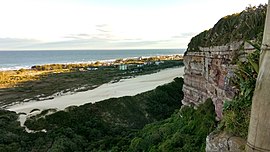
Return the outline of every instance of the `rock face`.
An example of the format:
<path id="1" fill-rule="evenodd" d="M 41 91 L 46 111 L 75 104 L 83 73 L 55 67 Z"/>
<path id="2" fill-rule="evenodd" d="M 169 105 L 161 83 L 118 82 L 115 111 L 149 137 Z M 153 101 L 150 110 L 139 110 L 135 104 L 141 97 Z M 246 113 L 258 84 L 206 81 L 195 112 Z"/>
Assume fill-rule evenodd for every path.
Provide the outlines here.
<path id="1" fill-rule="evenodd" d="M 240 152 L 244 151 L 245 146 L 246 142 L 244 139 L 237 137 L 235 137 L 229 134 L 222 132 L 224 133 L 216 134 L 210 134 L 206 139 L 206 152 L 229 152 L 227 151 L 236 152 Z"/>
<path id="2" fill-rule="evenodd" d="M 217 115 L 218 120 L 222 118 L 222 112 L 223 104 L 225 100 L 229 100 L 233 98 L 236 91 L 229 82 L 230 78 L 235 74 L 233 73 L 236 61 L 239 59 L 240 52 L 242 54 L 240 58 L 245 59 L 246 53 L 253 52 L 254 48 L 250 44 L 242 42 L 235 42 L 223 46 L 205 47 L 199 47 L 199 51 L 187 51 L 184 57 L 185 69 L 183 90 L 184 94 L 184 98 L 181 102 L 185 105 L 194 105 L 196 106 L 205 101 L 206 99 L 211 98 L 215 106 L 215 110 Z"/>

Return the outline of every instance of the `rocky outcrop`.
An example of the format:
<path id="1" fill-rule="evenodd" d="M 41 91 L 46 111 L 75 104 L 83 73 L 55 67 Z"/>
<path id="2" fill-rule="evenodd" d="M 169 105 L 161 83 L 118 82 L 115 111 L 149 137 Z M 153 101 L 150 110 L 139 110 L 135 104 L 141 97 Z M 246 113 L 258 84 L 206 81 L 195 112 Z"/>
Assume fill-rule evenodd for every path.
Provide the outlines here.
<path id="1" fill-rule="evenodd" d="M 239 60 L 239 56 L 241 53 L 240 59 L 245 59 L 246 53 L 253 52 L 255 49 L 248 43 L 240 42 L 236 42 L 221 46 L 207 47 L 201 47 L 196 51 L 187 51 L 184 57 L 185 69 L 183 90 L 184 94 L 184 98 L 181 102 L 185 105 L 194 105 L 196 106 L 210 98 L 212 99 L 214 105 L 218 120 L 222 118 L 222 113 L 223 103 L 227 100 L 231 100 L 234 96 L 236 91 L 231 85 L 229 79 L 234 76 L 235 61 Z"/>
<path id="2" fill-rule="evenodd" d="M 211 133 L 208 137 L 207 135 L 206 142 L 206 152 L 229 152 L 227 151 L 236 152 L 240 152 L 244 151 L 245 146 L 246 142 L 244 139 L 237 137 L 231 135 L 224 132 L 223 133 L 217 134 Z"/>

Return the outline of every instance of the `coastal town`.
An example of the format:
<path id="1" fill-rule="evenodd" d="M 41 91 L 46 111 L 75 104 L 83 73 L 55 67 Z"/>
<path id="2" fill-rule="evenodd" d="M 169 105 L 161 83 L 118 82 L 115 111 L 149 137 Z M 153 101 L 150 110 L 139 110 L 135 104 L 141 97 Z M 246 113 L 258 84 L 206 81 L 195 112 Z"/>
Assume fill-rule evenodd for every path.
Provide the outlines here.
<path id="1" fill-rule="evenodd" d="M 36 65 L 31 67 L 32 70 L 44 71 L 57 70 L 64 70 L 62 69 L 71 70 L 75 70 L 84 71 L 88 70 L 89 71 L 96 70 L 101 67 L 116 67 L 120 70 L 124 70 L 133 69 L 136 67 L 141 68 L 145 66 L 155 65 L 159 65 L 164 63 L 164 61 L 170 61 L 175 60 L 180 61 L 178 60 L 183 60 L 183 55 L 179 54 L 175 55 L 165 55 L 149 57 L 139 57 L 129 58 L 110 60 L 105 60 L 88 62 L 84 63 L 68 64 L 54 64 L 40 65 Z"/>

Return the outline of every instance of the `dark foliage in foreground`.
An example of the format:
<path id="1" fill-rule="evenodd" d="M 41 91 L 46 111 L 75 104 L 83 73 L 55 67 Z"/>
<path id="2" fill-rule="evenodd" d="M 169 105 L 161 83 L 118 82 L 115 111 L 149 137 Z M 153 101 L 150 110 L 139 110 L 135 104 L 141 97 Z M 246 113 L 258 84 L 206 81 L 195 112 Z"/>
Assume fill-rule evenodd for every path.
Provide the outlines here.
<path id="1" fill-rule="evenodd" d="M 29 128 L 35 130 L 46 129 L 47 133 L 40 132 L 38 133 L 26 133 L 23 128 L 19 127 L 19 122 L 16 121 L 18 116 L 13 112 L 1 110 L 0 117 L 0 126 L 1 124 L 0 134 L 1 138 L 0 143 L 0 151 L 106 151 L 110 150 L 117 151 L 127 151 L 132 140 L 135 136 L 135 133 L 141 129 L 147 124 L 168 118 L 172 114 L 181 106 L 180 101 L 183 97 L 182 91 L 183 79 L 181 78 L 176 78 L 174 82 L 158 87 L 154 90 L 131 97 L 125 97 L 109 99 L 95 104 L 88 104 L 77 107 L 70 107 L 63 111 L 60 111 L 47 116 L 41 115 L 36 116 L 27 121 L 26 124 Z M 41 114 L 45 114 L 49 111 L 46 111 Z"/>
<path id="2" fill-rule="evenodd" d="M 160 151 L 164 152 L 171 151 L 181 151 L 185 152 L 190 151 L 205 151 L 205 145 L 206 145 L 205 141 L 206 137 L 210 132 L 214 130 L 216 125 L 215 118 L 215 113 L 214 106 L 211 100 L 207 100 L 205 104 L 203 104 L 196 110 L 191 107 L 186 107 L 182 108 L 179 112 L 174 113 L 171 117 L 163 121 L 161 121 L 151 124 L 145 126 L 133 139 L 129 148 L 130 151 L 154 151 L 152 152 Z"/>

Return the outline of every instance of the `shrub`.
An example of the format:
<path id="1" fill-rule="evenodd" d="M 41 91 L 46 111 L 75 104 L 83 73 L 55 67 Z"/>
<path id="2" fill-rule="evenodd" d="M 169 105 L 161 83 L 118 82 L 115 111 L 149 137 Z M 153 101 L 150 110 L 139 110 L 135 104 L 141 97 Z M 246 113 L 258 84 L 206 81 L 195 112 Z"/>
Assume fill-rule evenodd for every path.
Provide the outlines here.
<path id="1" fill-rule="evenodd" d="M 215 119 L 215 113 L 214 106 L 211 100 L 207 100 L 204 105 L 203 103 L 196 111 L 193 107 L 184 107 L 179 111 L 175 113 L 168 119 L 145 126 L 136 136 L 131 142 L 129 149 L 131 151 L 204 151 L 205 147 L 205 139 L 208 134 L 214 129 L 216 124 Z"/>
<path id="2" fill-rule="evenodd" d="M 232 101 L 226 101 L 224 105 L 224 115 L 223 119 L 219 125 L 219 129 L 224 130 L 230 133 L 240 137 L 247 138 L 249 122 L 251 109 L 252 99 L 256 83 L 256 80 L 258 73 L 259 58 L 260 52 L 259 48 L 257 44 L 251 44 L 257 48 L 258 49 L 254 52 L 248 55 L 247 60 L 247 61 L 242 62 L 238 61 L 237 67 L 235 71 L 235 76 L 232 80 L 232 82 L 237 89 L 238 89 L 238 93 L 237 94 Z"/>

